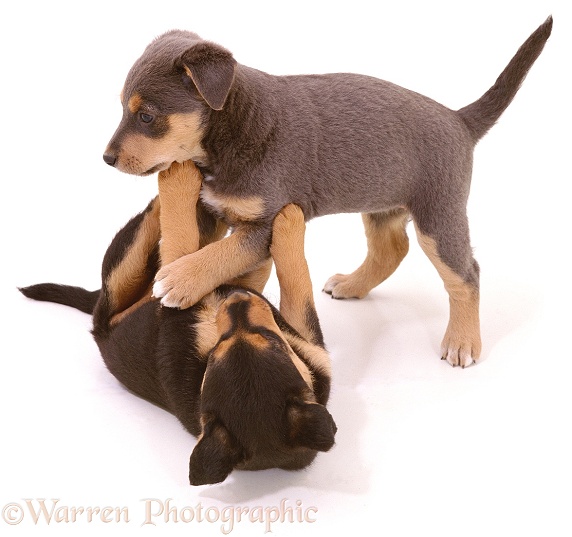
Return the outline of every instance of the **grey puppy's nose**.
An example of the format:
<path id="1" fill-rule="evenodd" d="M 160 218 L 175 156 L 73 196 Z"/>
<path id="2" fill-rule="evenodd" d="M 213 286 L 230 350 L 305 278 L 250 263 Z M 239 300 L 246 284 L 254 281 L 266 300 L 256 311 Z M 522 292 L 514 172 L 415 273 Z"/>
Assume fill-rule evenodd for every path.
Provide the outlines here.
<path id="1" fill-rule="evenodd" d="M 114 166 L 117 160 L 116 156 L 111 154 L 104 154 L 103 156 L 103 160 L 109 165 L 112 166 Z"/>

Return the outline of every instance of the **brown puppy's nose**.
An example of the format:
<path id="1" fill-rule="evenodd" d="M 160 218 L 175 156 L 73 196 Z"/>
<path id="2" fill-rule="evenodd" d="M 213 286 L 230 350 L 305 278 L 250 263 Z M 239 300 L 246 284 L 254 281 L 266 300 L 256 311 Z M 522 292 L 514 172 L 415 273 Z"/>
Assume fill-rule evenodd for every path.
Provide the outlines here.
<path id="1" fill-rule="evenodd" d="M 105 154 L 103 156 L 103 160 L 109 165 L 114 167 L 117 160 L 116 156 L 111 154 Z"/>

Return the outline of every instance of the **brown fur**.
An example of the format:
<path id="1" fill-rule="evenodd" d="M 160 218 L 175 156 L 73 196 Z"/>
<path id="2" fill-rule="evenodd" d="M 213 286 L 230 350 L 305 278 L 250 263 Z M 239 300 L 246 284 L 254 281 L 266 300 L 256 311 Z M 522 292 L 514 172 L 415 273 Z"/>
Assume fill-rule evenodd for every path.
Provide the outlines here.
<path id="1" fill-rule="evenodd" d="M 306 328 L 299 316 L 288 307 L 281 314 L 256 290 L 232 286 L 221 286 L 195 305 L 185 310 L 162 308 L 157 300 L 149 296 L 149 287 L 160 264 L 194 251 L 217 236 L 221 228 L 209 221 L 198 199 L 201 181 L 201 175 L 190 161 L 182 165 L 176 164 L 159 175 L 159 196 L 116 235 L 105 255 L 102 270 L 102 289 L 96 293 L 66 286 L 40 284 L 20 290 L 28 297 L 67 304 L 94 314 L 93 334 L 108 368 L 128 389 L 173 413 L 198 440 L 189 461 L 189 480 L 192 485 L 221 482 L 234 469 L 256 470 L 276 467 L 293 470 L 308 466 L 320 451 L 328 451 L 333 445 L 336 426 L 325 406 L 329 396 L 331 372 L 315 310 L 309 318 L 312 324 Z M 298 278 L 308 274 L 303 252 L 304 220 L 299 208 L 288 206 L 280 213 L 272 244 L 275 263 L 280 274 L 296 273 L 297 281 L 283 280 L 282 296 L 292 303 L 308 304 L 293 296 L 312 287 Z M 292 257 L 284 253 L 297 251 L 300 256 Z M 269 269 L 266 262 L 258 277 Z"/>

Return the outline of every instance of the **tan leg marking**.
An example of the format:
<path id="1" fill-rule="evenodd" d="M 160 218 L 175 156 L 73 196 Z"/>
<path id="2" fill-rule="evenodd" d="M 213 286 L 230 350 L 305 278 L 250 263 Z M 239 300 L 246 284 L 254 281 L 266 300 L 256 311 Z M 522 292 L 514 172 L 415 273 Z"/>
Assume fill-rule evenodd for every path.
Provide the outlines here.
<path id="1" fill-rule="evenodd" d="M 368 249 L 366 258 L 361 266 L 350 275 L 337 274 L 331 277 L 324 286 L 324 291 L 331 294 L 333 298 L 363 298 L 374 288 L 390 276 L 397 268 L 409 250 L 409 243 L 405 228 L 409 217 L 408 211 L 401 209 L 392 211 L 385 216 L 385 221 L 381 223 L 375 221 L 376 215 L 362 214 L 367 242 Z"/>
<path id="2" fill-rule="evenodd" d="M 283 335 L 291 347 L 295 347 L 301 349 L 305 358 L 310 362 L 313 370 L 318 371 L 330 377 L 332 374 L 330 356 L 326 350 L 303 339 L 287 333 Z"/>
<path id="3" fill-rule="evenodd" d="M 188 161 L 181 164 L 173 163 L 168 170 L 160 172 L 158 177 L 159 195 L 161 207 L 160 217 L 161 233 L 160 253 L 162 265 L 166 265 L 185 255 L 195 253 L 199 248 L 200 237 L 197 223 L 196 208 L 202 181 L 202 177 L 195 165 Z"/>
<path id="4" fill-rule="evenodd" d="M 156 200 L 150 212 L 146 213 L 133 242 L 118 266 L 108 276 L 106 286 L 110 294 L 111 310 L 120 313 L 127 308 L 131 308 L 137 301 L 143 298 L 149 284 L 149 275 L 147 271 L 147 260 L 159 241 L 160 234 L 159 211 L 160 203 Z"/>
<path id="5" fill-rule="evenodd" d="M 209 244 L 193 254 L 184 256 L 164 267 L 157 274 L 154 289 L 154 295 L 162 298 L 162 304 L 169 307 L 187 308 L 195 304 L 204 296 L 220 285 L 235 278 L 237 274 L 244 274 L 261 262 L 260 253 L 253 249 L 245 248 L 243 244 L 248 244 L 251 231 L 247 225 L 239 228 L 229 236 L 219 241 Z"/>
<path id="6" fill-rule="evenodd" d="M 110 326 L 113 326 L 120 322 L 127 316 L 134 311 L 144 304 L 153 300 L 152 291 L 152 283 L 151 283 L 141 298 L 136 302 L 121 312 L 113 316 L 110 321 Z"/>
<path id="7" fill-rule="evenodd" d="M 310 342 L 314 342 L 314 335 L 308 325 L 306 316 L 309 308 L 315 309 L 312 284 L 309 271 L 305 257 L 304 245 L 305 227 L 304 216 L 300 208 L 295 205 L 288 205 L 275 217 L 273 228 L 273 236 L 271 248 L 271 254 L 273 258 L 280 287 L 280 311 L 285 320 L 306 339 Z"/>
<path id="8" fill-rule="evenodd" d="M 256 290 L 258 292 L 262 293 L 271 273 L 273 263 L 272 258 L 263 261 L 257 268 L 243 275 L 228 282 L 229 284 Z"/>
<path id="9" fill-rule="evenodd" d="M 465 367 L 477 361 L 480 355 L 481 347 L 479 311 L 479 290 L 467 283 L 443 262 L 439 256 L 435 240 L 428 236 L 421 233 L 416 226 L 418 242 L 437 270 L 443 281 L 445 288 L 449 295 L 450 311 L 449 321 L 441 347 L 442 358 L 447 360 L 451 365 Z"/>
<path id="10" fill-rule="evenodd" d="M 197 338 L 198 350 L 202 358 L 206 360 L 210 351 L 214 348 L 219 338 L 219 329 L 217 325 L 217 315 L 222 299 L 213 293 L 206 296 L 201 303 L 201 308 L 198 314 L 198 320 L 195 325 L 195 329 L 197 334 Z"/>

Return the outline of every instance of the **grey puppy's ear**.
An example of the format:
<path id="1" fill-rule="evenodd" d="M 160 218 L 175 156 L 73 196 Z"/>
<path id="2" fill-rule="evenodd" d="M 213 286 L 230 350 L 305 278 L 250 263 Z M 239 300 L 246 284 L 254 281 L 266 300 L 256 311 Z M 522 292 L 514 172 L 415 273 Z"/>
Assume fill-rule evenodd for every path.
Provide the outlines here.
<path id="1" fill-rule="evenodd" d="M 175 63 L 182 68 L 191 79 L 201 96 L 212 109 L 217 110 L 222 109 L 234 80 L 236 61 L 230 52 L 217 44 L 206 42 L 200 42 L 187 49 Z"/>
<path id="2" fill-rule="evenodd" d="M 217 422 L 212 422 L 205 425 L 203 432 L 191 455 L 189 465 L 189 480 L 191 485 L 215 484 L 224 481 L 238 463 L 244 459 L 243 451 L 237 442 L 223 425 Z"/>
<path id="3" fill-rule="evenodd" d="M 331 415 L 328 411 L 325 406 L 317 403 L 299 403 L 297 402 L 290 405 L 287 412 L 290 431 L 289 437 L 291 445 L 296 446 L 300 446 L 320 451 L 327 451 L 334 445 L 335 441 L 334 437 L 337 431 L 337 427 Z"/>

